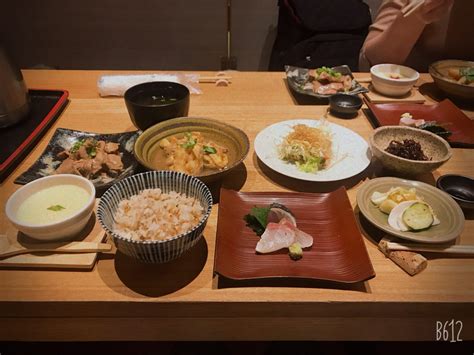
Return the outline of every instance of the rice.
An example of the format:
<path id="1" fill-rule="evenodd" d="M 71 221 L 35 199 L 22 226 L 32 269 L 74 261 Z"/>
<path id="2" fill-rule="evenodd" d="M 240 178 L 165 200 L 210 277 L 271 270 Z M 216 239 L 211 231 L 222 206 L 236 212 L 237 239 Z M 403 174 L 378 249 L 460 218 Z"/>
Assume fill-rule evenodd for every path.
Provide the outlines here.
<path id="1" fill-rule="evenodd" d="M 198 224 L 203 216 L 203 208 L 198 200 L 192 197 L 188 197 L 184 194 L 173 191 L 167 193 L 163 193 L 160 188 L 143 190 L 139 194 L 123 200 L 119 204 L 115 216 L 114 232 L 123 237 L 141 241 L 152 240 L 166 240 L 188 231 Z"/>

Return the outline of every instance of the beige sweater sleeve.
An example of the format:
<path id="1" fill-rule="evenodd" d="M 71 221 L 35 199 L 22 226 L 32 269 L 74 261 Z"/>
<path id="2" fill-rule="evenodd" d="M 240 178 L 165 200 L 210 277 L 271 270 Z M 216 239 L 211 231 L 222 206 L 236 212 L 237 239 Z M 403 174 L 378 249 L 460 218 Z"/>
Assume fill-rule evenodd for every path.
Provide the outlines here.
<path id="1" fill-rule="evenodd" d="M 378 36 L 388 28 L 392 24 L 402 8 L 408 4 L 409 0 L 384 0 L 380 6 L 377 13 L 375 21 L 373 23 L 369 28 L 369 32 L 363 46 L 360 51 L 359 62 L 360 71 L 369 71 L 371 65 L 370 60 L 366 57 L 365 52 L 367 42 L 371 39 Z"/>
<path id="2" fill-rule="evenodd" d="M 390 63 L 407 65 L 419 71 L 427 71 L 430 63 L 443 59 L 457 59 L 472 60 L 474 56 L 474 46 L 467 45 L 472 31 L 472 17 L 465 14 L 472 14 L 474 10 L 474 0 L 456 0 L 451 6 L 447 0 L 443 5 L 450 5 L 437 20 L 427 24 L 419 17 L 414 15 L 403 17 L 400 10 L 408 4 L 409 0 L 384 0 L 380 7 L 374 23 L 370 26 L 368 35 L 360 52 L 360 58 L 359 62 L 361 71 L 368 71 L 371 65 L 382 63 Z"/>

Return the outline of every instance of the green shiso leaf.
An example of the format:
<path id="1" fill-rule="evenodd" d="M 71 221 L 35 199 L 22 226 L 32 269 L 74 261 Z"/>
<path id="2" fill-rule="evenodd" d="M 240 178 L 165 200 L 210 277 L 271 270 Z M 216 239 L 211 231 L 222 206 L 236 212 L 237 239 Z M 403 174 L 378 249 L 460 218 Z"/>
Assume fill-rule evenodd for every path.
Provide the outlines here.
<path id="1" fill-rule="evenodd" d="M 263 234 L 268 223 L 268 215 L 271 207 L 263 207 L 263 208 L 254 206 L 251 210 L 250 213 L 244 216 L 244 220 L 246 221 L 248 227 L 251 228 L 259 237 Z"/>

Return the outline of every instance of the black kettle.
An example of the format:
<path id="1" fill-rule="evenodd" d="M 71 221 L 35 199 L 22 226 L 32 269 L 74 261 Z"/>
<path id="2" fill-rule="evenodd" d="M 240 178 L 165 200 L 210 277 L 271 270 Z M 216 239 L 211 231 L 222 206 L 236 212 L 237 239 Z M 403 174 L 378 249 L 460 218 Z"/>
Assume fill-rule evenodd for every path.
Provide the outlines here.
<path id="1" fill-rule="evenodd" d="M 10 126 L 20 121 L 26 117 L 29 111 L 30 103 L 27 88 L 20 70 L 9 60 L 3 48 L 0 46 L 0 128 Z"/>

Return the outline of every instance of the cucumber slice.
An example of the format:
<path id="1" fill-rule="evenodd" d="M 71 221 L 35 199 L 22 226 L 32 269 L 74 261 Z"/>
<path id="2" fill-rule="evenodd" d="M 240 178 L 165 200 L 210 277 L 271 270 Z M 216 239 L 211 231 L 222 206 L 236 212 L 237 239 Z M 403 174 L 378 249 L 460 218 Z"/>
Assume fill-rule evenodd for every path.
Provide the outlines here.
<path id="1" fill-rule="evenodd" d="M 403 221 L 410 229 L 415 230 L 420 230 L 425 229 L 429 227 L 433 224 L 434 220 L 431 210 L 427 204 L 419 202 L 412 205 L 406 209 L 403 213 L 402 217 Z"/>

